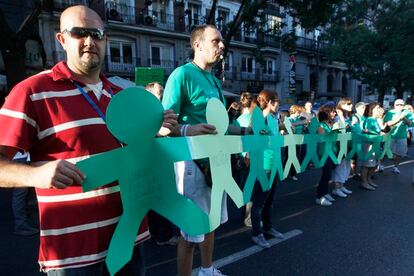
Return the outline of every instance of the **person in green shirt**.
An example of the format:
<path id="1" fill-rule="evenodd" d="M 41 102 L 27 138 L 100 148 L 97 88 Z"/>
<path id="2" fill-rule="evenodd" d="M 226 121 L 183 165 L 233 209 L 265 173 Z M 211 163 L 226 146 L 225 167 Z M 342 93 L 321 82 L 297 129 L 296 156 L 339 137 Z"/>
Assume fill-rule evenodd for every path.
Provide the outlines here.
<path id="1" fill-rule="evenodd" d="M 392 172 L 398 174 L 401 172 L 398 167 L 401 160 L 407 153 L 407 143 L 408 127 L 414 124 L 414 120 L 408 116 L 410 112 L 403 110 L 405 102 L 401 99 L 397 99 L 394 103 L 394 109 L 390 110 L 385 114 L 384 121 L 386 123 L 388 122 L 391 129 L 391 138 L 392 136 L 391 146 L 394 156 L 394 167 Z M 395 123 L 390 124 L 393 120 Z"/>
<path id="2" fill-rule="evenodd" d="M 336 166 L 332 160 L 329 157 L 324 164 L 322 168 L 322 174 L 320 180 L 318 184 L 317 191 L 316 204 L 323 206 L 330 206 L 334 200 L 329 193 L 329 182 L 332 176 L 332 172 Z M 337 126 L 334 127 L 334 119 L 336 115 L 336 106 L 332 103 L 328 103 L 321 106 L 318 110 L 318 118 L 320 125 L 318 129 L 318 133 L 322 135 L 327 135 L 334 130 Z M 322 142 L 318 148 L 318 154 L 322 155 L 325 150 L 325 144 Z"/>
<path id="3" fill-rule="evenodd" d="M 269 248 L 270 245 L 264 236 L 264 234 L 277 238 L 282 238 L 285 236 L 272 227 L 272 219 L 273 201 L 274 201 L 276 185 L 278 181 L 278 177 L 276 177 L 269 191 L 263 191 L 260 183 L 256 179 L 251 199 L 252 203 L 251 214 L 252 231 L 251 232 L 253 242 L 264 248 Z M 268 117 L 273 115 L 277 110 L 279 106 L 279 98 L 277 93 L 264 90 L 262 90 L 259 94 L 257 98 L 258 105 L 262 110 L 266 123 Z M 274 152 L 270 149 L 264 150 L 264 168 L 268 177 L 270 177 L 271 170 L 273 166 Z"/>
<path id="4" fill-rule="evenodd" d="M 190 136 L 208 134 L 217 134 L 214 125 L 207 124 L 206 113 L 207 101 L 211 98 L 217 98 L 225 104 L 225 99 L 219 81 L 212 72 L 213 66 L 222 59 L 224 44 L 220 31 L 214 25 L 202 25 L 194 28 L 190 37 L 190 44 L 195 56 L 192 61 L 175 69 L 169 77 L 166 84 L 162 103 L 165 109 L 171 109 L 178 114 L 178 126 L 174 128 L 171 135 L 180 136 Z M 193 256 L 196 244 L 198 244 L 201 252 L 201 268 L 198 275 L 218 276 L 223 274 L 217 269 L 213 267 L 214 231 L 203 235 L 191 236 L 183 232 L 177 247 L 177 263 L 178 275 L 192 275 Z M 178 175 L 183 175 L 182 179 L 177 183 L 178 187 L 186 196 L 194 201 L 204 212 L 209 213 L 211 198 L 211 188 L 207 183 L 207 178 L 200 169 L 201 165 L 208 166 L 208 161 L 195 163 L 193 160 L 180 162 L 176 165 Z M 223 195 L 221 220 L 222 224 L 227 221 L 227 211 L 226 196 Z M 246 134 L 247 129 L 229 125 L 228 134 Z"/>

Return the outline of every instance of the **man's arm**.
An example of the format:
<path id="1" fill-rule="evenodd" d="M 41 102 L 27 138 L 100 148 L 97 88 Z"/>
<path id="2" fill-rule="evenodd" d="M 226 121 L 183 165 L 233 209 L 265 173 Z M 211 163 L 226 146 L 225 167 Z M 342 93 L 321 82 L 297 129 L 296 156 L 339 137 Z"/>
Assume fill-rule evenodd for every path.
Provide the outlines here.
<path id="1" fill-rule="evenodd" d="M 85 178 L 83 174 L 75 165 L 64 160 L 51 161 L 39 166 L 34 166 L 11 161 L 11 160 L 18 150 L 12 147 L 0 146 L 0 187 L 4 187 L 8 188 L 15 187 L 26 187 L 49 188 L 54 188 L 61 189 L 76 183 L 80 185 Z"/>

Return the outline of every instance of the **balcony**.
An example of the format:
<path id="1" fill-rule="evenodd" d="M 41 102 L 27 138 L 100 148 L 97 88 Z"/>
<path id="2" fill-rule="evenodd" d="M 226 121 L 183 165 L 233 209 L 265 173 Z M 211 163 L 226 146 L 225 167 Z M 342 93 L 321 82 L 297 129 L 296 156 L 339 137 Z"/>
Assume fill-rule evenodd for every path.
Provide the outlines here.
<path id="1" fill-rule="evenodd" d="M 129 6 L 124 4 L 118 4 L 114 2 L 106 2 L 106 21 L 116 21 L 132 25 L 146 26 L 169 31 L 187 32 L 191 31 L 186 27 L 185 16 L 176 16 L 167 13 L 163 10 L 155 10 L 139 9 L 133 6 Z"/>
<path id="2" fill-rule="evenodd" d="M 141 63 L 139 58 L 134 58 L 129 62 L 123 62 L 116 60 L 116 58 L 108 56 L 106 56 L 105 59 L 106 71 L 112 74 L 124 74 L 133 75 L 136 67 L 140 66 Z"/>
<path id="3" fill-rule="evenodd" d="M 270 82 L 278 82 L 279 80 L 279 72 L 277 71 L 273 71 L 269 73 L 263 73 L 263 81 Z"/>
<path id="4" fill-rule="evenodd" d="M 242 71 L 240 75 L 240 80 L 247 81 L 262 81 L 263 79 L 260 73 L 260 69 L 255 69 L 250 72 L 248 71 Z"/>
<path id="5" fill-rule="evenodd" d="M 280 36 L 272 35 L 264 35 L 264 44 L 267 48 L 268 47 L 280 48 Z"/>
<path id="6" fill-rule="evenodd" d="M 171 74 L 171 73 L 174 69 L 178 67 L 178 63 L 177 61 L 169 60 L 152 59 L 148 59 L 148 66 L 152 67 L 153 68 L 161 68 L 165 69 L 165 74 L 167 75 Z"/>

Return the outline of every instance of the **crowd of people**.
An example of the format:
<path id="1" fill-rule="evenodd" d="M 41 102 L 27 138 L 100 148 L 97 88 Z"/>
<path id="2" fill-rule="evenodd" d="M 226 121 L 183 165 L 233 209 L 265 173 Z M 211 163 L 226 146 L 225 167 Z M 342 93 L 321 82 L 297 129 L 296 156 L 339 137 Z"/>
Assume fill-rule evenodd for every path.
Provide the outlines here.
<path id="1" fill-rule="evenodd" d="M 50 275 L 109 275 L 105 260 L 112 235 L 122 211 L 118 182 L 113 183 L 83 194 L 81 186 L 86 176 L 75 166 L 76 162 L 97 154 L 116 149 L 123 146 L 106 127 L 106 109 L 112 96 L 122 89 L 109 81 L 101 72 L 106 50 L 107 37 L 102 20 L 96 12 L 85 6 L 70 6 L 60 16 L 60 30 L 55 37 L 67 53 L 67 61 L 56 64 L 52 69 L 28 78 L 13 88 L 0 111 L 0 123 L 2 134 L 0 138 L 0 186 L 10 188 L 35 187 L 38 201 L 40 222 L 40 238 L 39 263 L 42 271 Z M 316 116 L 321 124 L 317 132 L 324 135 L 344 125 L 350 131 L 361 133 L 374 133 L 379 135 L 390 130 L 394 138 L 392 147 L 396 157 L 393 172 L 399 173 L 398 164 L 406 153 L 406 137 L 407 127 L 413 124 L 412 107 L 405 106 L 402 100 L 395 101 L 394 108 L 386 113 L 383 119 L 379 103 L 357 103 L 353 112 L 352 101 L 346 97 L 336 104 L 324 104 L 316 114 L 312 111 L 312 102 L 306 102 L 303 107 L 294 104 L 286 115 L 278 112 L 280 100 L 277 92 L 262 90 L 257 97 L 248 92 L 242 93 L 240 103 L 231 104 L 229 111 L 233 122 L 228 129 L 229 135 L 245 135 L 251 133 L 251 115 L 255 106 L 259 107 L 266 121 L 273 118 L 278 122 L 281 133 L 306 133 L 311 120 Z M 214 97 L 226 104 L 220 82 L 212 72 L 213 67 L 222 57 L 224 46 L 220 31 L 213 25 L 197 26 L 191 33 L 190 43 L 195 57 L 192 61 L 176 69 L 169 77 L 164 90 L 160 84 L 152 83 L 146 87 L 161 100 L 165 109 L 162 127 L 158 136 L 190 136 L 216 133 L 215 126 L 207 124 L 206 115 L 207 100 Z M 177 274 L 187 276 L 192 274 L 194 249 L 197 245 L 200 249 L 201 265 L 198 275 L 223 275 L 213 264 L 214 232 L 194 236 L 169 226 L 172 234 L 180 236 L 178 240 L 160 236 L 159 244 L 177 244 Z M 251 226 L 252 241 L 262 247 L 270 247 L 267 237 L 284 238 L 283 234 L 276 230 L 272 223 L 272 213 L 277 183 L 281 180 L 276 177 L 270 191 L 264 191 L 256 184 L 250 202 L 246 209 L 245 224 Z M 205 213 L 209 214 L 211 202 L 211 191 L 208 160 L 190 160 L 175 164 L 178 191 L 195 202 Z M 325 206 L 331 205 L 334 200 L 332 196 L 345 197 L 352 193 L 345 185 L 351 170 L 350 161 L 343 161 L 338 166 L 328 158 L 322 169 L 322 174 L 317 190 L 316 203 Z M 142 243 L 149 238 L 151 230 L 156 236 L 161 224 L 169 225 L 155 214 L 150 215 L 150 232 L 146 219 L 142 223 L 135 241 L 135 248 L 130 261 L 120 270 L 118 275 L 145 275 Z M 372 182 L 371 176 L 378 164 L 373 156 L 370 160 L 357 162 L 361 169 L 361 188 L 374 191 L 377 185 Z M 249 166 L 249 153 L 243 153 L 237 157 L 240 175 L 238 184 L 243 185 Z M 263 164 L 268 178 L 275 158 L 273 150 L 265 150 Z M 30 163 L 20 163 L 11 161 L 18 151 L 30 153 Z M 227 197 L 223 196 L 221 204 L 221 223 L 227 222 Z M 285 129 L 283 117 L 288 116 L 293 129 Z M 297 150 L 298 155 L 303 157 L 305 151 L 303 146 Z M 296 171 L 292 170 L 289 177 L 296 179 Z M 332 193 L 329 186 L 334 181 Z"/>

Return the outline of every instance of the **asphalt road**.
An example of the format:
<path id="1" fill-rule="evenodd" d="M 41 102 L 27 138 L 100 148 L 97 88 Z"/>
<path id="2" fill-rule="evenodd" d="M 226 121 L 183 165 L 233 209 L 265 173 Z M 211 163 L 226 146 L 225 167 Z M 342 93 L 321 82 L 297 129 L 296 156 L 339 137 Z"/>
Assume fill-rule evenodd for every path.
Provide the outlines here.
<path id="1" fill-rule="evenodd" d="M 274 224 L 278 230 L 287 234 L 289 238 L 285 240 L 272 240 L 273 246 L 266 250 L 261 250 L 250 241 L 250 231 L 241 222 L 242 212 L 231 203 L 229 207 L 230 213 L 230 221 L 218 229 L 216 233 L 215 259 L 222 272 L 229 275 L 414 275 L 414 187 L 412 183 L 412 174 L 414 163 L 409 159 L 405 159 L 406 164 L 402 165 L 400 175 L 392 174 L 390 169 L 375 175 L 375 182 L 381 186 L 374 192 L 359 189 L 357 180 L 350 180 L 348 185 L 354 193 L 346 199 L 339 199 L 330 207 L 322 207 L 315 205 L 315 185 L 319 178 L 320 170 L 312 170 L 299 175 L 299 181 L 286 180 L 278 185 L 274 218 Z M 13 229 L 9 190 L 0 189 L 0 236 L 0 275 L 43 275 L 38 272 L 37 259 L 38 237 L 21 237 L 11 234 Z M 149 241 L 145 248 L 147 275 L 174 275 L 176 271 L 175 248 L 171 246 L 160 247 Z M 197 252 L 194 267 L 199 266 L 199 256 Z M 410 156 L 414 156 L 414 146 L 409 149 Z M 384 165 L 390 165 L 388 160 Z"/>

